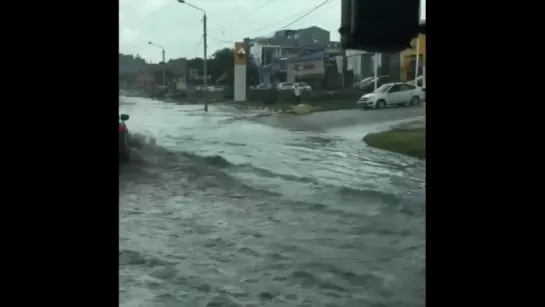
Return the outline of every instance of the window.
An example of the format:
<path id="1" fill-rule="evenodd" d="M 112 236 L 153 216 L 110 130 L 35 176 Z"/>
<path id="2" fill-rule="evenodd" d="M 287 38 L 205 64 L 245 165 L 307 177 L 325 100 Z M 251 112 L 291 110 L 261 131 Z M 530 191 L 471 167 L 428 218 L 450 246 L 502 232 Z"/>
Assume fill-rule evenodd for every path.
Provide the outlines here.
<path id="1" fill-rule="evenodd" d="M 399 91 L 406 91 L 415 89 L 415 86 L 408 84 L 403 84 L 399 85 L 400 87 Z"/>
<path id="2" fill-rule="evenodd" d="M 389 93 L 393 93 L 400 92 L 401 90 L 401 85 L 397 84 L 396 84 L 394 85 L 390 88 L 390 89 Z"/>
<path id="3" fill-rule="evenodd" d="M 380 93 L 384 93 L 389 92 L 387 91 L 391 88 L 391 84 L 385 84 L 381 86 L 376 89 L 375 92 Z"/>

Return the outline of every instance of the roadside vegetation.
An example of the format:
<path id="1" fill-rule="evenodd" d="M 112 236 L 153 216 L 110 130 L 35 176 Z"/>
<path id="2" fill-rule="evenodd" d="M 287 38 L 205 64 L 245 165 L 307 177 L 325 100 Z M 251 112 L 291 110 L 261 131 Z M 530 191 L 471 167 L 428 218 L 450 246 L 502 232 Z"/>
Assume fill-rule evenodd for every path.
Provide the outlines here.
<path id="1" fill-rule="evenodd" d="M 336 91 L 318 90 L 310 92 L 303 92 L 300 103 L 312 106 L 314 112 L 325 111 L 349 109 L 354 109 L 358 107 L 356 102 L 362 94 L 360 90 L 351 89 Z M 292 106 L 297 105 L 296 98 L 293 91 L 279 91 L 275 88 L 271 89 L 249 90 L 247 94 L 247 100 L 244 104 L 255 106 L 261 106 L 274 109 L 292 109 Z"/>

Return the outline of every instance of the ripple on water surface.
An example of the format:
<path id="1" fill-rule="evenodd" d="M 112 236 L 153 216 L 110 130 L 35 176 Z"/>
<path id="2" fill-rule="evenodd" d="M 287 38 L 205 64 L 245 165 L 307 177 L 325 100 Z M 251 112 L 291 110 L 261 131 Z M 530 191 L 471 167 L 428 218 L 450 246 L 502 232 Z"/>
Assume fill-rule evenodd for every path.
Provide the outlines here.
<path id="1" fill-rule="evenodd" d="M 242 120 L 226 121 L 227 115 L 210 124 L 214 129 L 253 130 L 257 135 L 253 137 L 228 137 L 223 133 L 203 130 L 176 135 L 174 126 L 160 136 L 157 129 L 152 136 L 136 136 L 133 141 L 135 163 L 124 168 L 120 174 L 120 305 L 128 306 L 423 306 L 425 282 L 424 268 L 425 220 L 424 165 L 412 159 L 369 149 L 364 146 L 347 142 L 341 138 L 317 133 L 287 133 L 264 127 L 253 129 L 256 124 Z M 172 144 L 181 141 L 186 146 L 178 149 Z M 222 135 L 216 138 L 196 137 L 203 135 Z M 148 119 L 162 114 L 150 112 Z"/>

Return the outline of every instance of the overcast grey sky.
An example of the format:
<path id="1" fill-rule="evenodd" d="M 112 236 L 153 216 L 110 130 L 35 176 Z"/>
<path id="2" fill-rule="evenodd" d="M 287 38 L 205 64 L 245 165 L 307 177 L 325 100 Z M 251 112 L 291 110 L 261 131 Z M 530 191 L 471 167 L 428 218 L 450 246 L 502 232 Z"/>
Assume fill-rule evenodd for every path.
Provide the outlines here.
<path id="1" fill-rule="evenodd" d="M 167 58 L 192 57 L 202 56 L 202 12 L 173 0 L 119 0 L 119 51 L 128 54 L 137 54 L 149 61 L 158 62 L 161 58 L 161 52 L 159 48 L 148 45 L 148 40 L 165 47 Z M 219 49 L 226 47 L 234 47 L 234 41 L 240 41 L 245 37 L 252 37 L 268 35 L 294 20 L 308 10 L 309 10 L 325 0 L 306 0 L 302 1 L 282 0 L 187 0 L 188 2 L 205 10 L 208 17 L 208 54 L 210 55 Z M 302 28 L 315 25 L 330 31 L 332 40 L 339 40 L 338 30 L 340 23 L 340 0 L 331 0 L 310 15 L 288 27 L 292 29 Z M 426 0 L 421 0 L 422 4 L 421 17 L 425 20 L 425 6 Z M 268 2 L 269 4 L 249 15 L 247 14 Z"/>

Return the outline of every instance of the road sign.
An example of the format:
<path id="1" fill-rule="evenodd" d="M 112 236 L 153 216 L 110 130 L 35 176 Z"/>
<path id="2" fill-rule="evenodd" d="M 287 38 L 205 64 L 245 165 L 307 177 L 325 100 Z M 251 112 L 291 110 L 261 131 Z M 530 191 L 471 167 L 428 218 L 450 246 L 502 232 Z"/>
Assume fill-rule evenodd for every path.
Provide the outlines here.
<path id="1" fill-rule="evenodd" d="M 246 65 L 246 55 L 245 46 L 243 42 L 237 42 L 236 41 L 234 50 L 235 52 L 235 65 Z"/>

